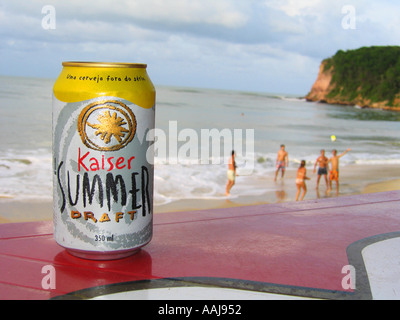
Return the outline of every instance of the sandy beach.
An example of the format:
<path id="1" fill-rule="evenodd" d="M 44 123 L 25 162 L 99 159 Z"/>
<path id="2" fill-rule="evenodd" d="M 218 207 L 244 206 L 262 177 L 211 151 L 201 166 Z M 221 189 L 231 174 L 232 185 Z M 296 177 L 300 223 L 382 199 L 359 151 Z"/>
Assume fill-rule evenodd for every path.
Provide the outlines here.
<path id="1" fill-rule="evenodd" d="M 255 196 L 246 196 L 235 193 L 235 186 L 231 192 L 231 196 L 221 199 L 184 199 L 171 202 L 167 204 L 156 206 L 154 210 L 155 214 L 161 214 L 165 212 L 182 211 L 191 211 L 263 204 L 294 201 L 296 192 L 295 179 L 296 169 L 290 168 L 286 173 L 284 178 L 274 182 L 272 176 L 258 177 L 260 176 L 253 177 L 252 186 L 265 191 L 263 194 Z M 374 193 L 395 190 L 400 190 L 400 171 L 397 165 L 387 165 L 383 166 L 375 165 L 347 165 L 340 168 L 340 193 L 338 197 L 366 193 Z M 52 203 L 49 201 L 17 201 L 13 199 L 0 198 L 0 223 L 7 223 L 52 220 Z M 316 183 L 317 175 L 309 168 L 307 173 L 312 179 L 306 182 L 308 190 L 304 200 L 311 200 L 321 198 L 336 197 L 336 193 L 335 184 L 333 184 L 333 190 L 328 194 L 326 190 L 325 180 L 321 178 L 319 190 L 316 190 Z M 249 177 L 242 177 L 238 176 L 236 184 L 244 184 Z"/>
<path id="2" fill-rule="evenodd" d="M 218 208 L 294 201 L 296 194 L 295 180 L 298 163 L 303 159 L 307 161 L 307 174 L 312 178 L 307 183 L 308 191 L 304 199 L 309 200 L 336 196 L 335 186 L 330 194 L 326 194 L 326 185 L 322 179 L 318 193 L 315 187 L 317 175 L 312 172 L 312 167 L 322 148 L 330 155 L 332 147 L 341 152 L 349 147 L 353 150 L 340 161 L 340 196 L 399 189 L 400 169 L 400 153 L 398 142 L 398 125 L 397 114 L 307 102 L 302 99 L 266 93 L 251 93 L 230 90 L 198 89 L 182 87 L 161 87 L 157 88 L 157 106 L 156 127 L 168 138 L 155 156 L 155 175 L 154 214 L 175 211 L 191 211 Z M 2 113 L 0 130 L 4 138 L 0 146 L 0 222 L 16 222 L 52 219 L 52 174 L 51 169 L 53 164 L 52 143 L 51 89 L 54 84 L 52 80 L 1 76 L 0 96 Z M 225 197 L 227 149 L 236 148 L 239 175 L 229 197 Z M 277 150 L 282 142 L 286 144 L 290 160 L 289 167 L 283 180 L 274 181 L 274 170 Z M 241 175 L 240 171 L 249 165 L 254 169 L 252 176 Z M 198 164 L 198 159 L 208 158 L 210 162 Z M 223 142 L 224 149 L 213 145 L 218 141 Z M 180 140 L 189 132 L 193 138 Z M 16 118 L 14 109 L 25 116 Z M 336 140 L 332 141 L 331 134 L 336 135 Z M 39 97 L 32 101 L 31 96 Z M 16 106 L 12 111 L 10 105 Z"/>

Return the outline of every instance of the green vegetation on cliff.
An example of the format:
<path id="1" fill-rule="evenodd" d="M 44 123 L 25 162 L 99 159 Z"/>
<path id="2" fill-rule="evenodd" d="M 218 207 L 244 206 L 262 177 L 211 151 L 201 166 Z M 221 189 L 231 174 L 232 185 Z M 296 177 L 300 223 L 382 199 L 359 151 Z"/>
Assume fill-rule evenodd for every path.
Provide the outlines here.
<path id="1" fill-rule="evenodd" d="M 400 88 L 400 46 L 375 46 L 373 47 L 364 47 L 359 49 L 346 51 L 339 50 L 333 57 L 324 60 L 325 66 L 323 71 L 332 71 L 332 77 L 331 84 L 333 88 L 326 97 L 330 98 L 339 99 L 356 103 L 361 100 L 365 101 L 376 102 L 387 101 L 388 106 L 393 106 L 396 97 L 399 98 Z"/>

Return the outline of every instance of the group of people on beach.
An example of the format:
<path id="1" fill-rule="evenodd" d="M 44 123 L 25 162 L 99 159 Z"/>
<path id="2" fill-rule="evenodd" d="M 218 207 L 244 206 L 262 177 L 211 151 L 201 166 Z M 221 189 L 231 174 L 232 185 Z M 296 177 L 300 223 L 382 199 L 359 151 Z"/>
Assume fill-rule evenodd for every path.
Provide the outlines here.
<path id="1" fill-rule="evenodd" d="M 324 176 L 328 194 L 332 189 L 332 182 L 335 181 L 336 183 L 336 194 L 339 195 L 339 159 L 352 149 L 349 148 L 342 153 L 338 155 L 336 148 L 332 152 L 332 157 L 328 159 L 325 155 L 325 151 L 323 148 L 320 152 L 320 155 L 317 159 L 314 165 L 314 174 L 316 173 L 316 169 L 318 165 L 317 181 L 316 186 L 318 190 L 321 176 Z M 297 173 L 296 182 L 297 190 L 296 197 L 296 201 L 298 201 L 302 189 L 303 191 L 300 200 L 303 200 L 305 195 L 307 191 L 305 180 L 310 180 L 310 178 L 306 176 L 305 160 L 302 160 L 298 169 Z M 331 167 L 329 171 L 329 164 L 331 164 Z M 329 172 L 329 180 L 328 177 L 328 170 Z"/>
<path id="2" fill-rule="evenodd" d="M 316 187 L 318 191 L 321 177 L 324 176 L 328 194 L 332 189 L 332 182 L 336 181 L 336 193 L 339 194 L 339 159 L 352 149 L 349 148 L 342 153 L 338 155 L 336 148 L 332 152 L 332 157 L 328 159 L 325 155 L 325 151 L 323 148 L 320 152 L 320 156 L 316 159 L 313 172 L 315 173 L 318 165 L 318 171 Z M 307 176 L 306 167 L 306 161 L 302 159 L 300 165 L 297 171 L 296 180 L 296 185 L 297 189 L 296 196 L 296 201 L 303 200 L 307 190 L 306 181 L 311 179 Z M 284 144 L 282 144 L 278 152 L 276 162 L 276 168 L 274 180 L 276 182 L 279 172 L 281 172 L 281 177 L 284 178 L 285 171 L 289 164 L 289 157 Z M 226 188 L 226 195 L 228 196 L 235 182 L 236 173 L 235 154 L 233 150 L 230 159 L 229 158 L 227 177 L 228 175 L 228 182 Z M 329 164 L 332 167 L 329 169 Z M 329 177 L 327 176 L 329 171 Z"/>

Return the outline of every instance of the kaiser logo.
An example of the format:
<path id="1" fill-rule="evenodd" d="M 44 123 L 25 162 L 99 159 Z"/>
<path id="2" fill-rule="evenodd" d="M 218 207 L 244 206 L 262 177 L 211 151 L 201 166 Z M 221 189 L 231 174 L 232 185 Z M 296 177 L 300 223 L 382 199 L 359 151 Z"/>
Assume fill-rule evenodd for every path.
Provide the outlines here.
<path id="1" fill-rule="evenodd" d="M 136 130 L 136 119 L 134 113 L 123 102 L 110 100 L 111 101 L 98 101 L 87 106 L 82 111 L 78 120 L 78 130 L 83 143 L 89 148 L 100 151 L 115 151 L 121 149 L 131 142 L 134 137 Z"/>

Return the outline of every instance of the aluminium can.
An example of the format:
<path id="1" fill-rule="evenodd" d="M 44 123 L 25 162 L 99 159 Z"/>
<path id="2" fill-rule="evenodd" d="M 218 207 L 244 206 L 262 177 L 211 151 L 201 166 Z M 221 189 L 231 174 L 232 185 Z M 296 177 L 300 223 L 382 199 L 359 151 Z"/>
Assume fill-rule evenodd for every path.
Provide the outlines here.
<path id="1" fill-rule="evenodd" d="M 54 85 L 53 92 L 53 207 L 54 235 L 56 242 L 73 255 L 82 258 L 98 260 L 110 260 L 126 257 L 134 253 L 149 242 L 152 238 L 153 220 L 153 153 L 151 139 L 145 139 L 154 128 L 155 120 L 155 89 L 147 73 L 147 65 L 134 63 L 62 62 L 63 68 Z"/>

